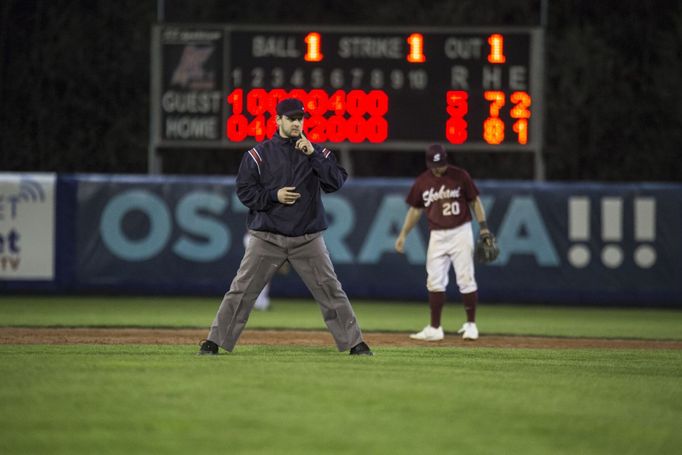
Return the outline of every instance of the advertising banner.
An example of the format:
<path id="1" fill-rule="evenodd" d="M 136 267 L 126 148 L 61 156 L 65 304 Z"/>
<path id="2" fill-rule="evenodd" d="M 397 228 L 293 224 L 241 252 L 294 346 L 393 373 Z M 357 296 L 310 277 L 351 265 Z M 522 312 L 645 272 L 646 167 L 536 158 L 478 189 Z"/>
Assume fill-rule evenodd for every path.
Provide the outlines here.
<path id="1" fill-rule="evenodd" d="M 35 281 L 52 281 L 55 275 L 55 174 L 0 173 L 0 280 Z"/>
<path id="2" fill-rule="evenodd" d="M 193 292 L 230 286 L 231 275 L 243 254 L 243 236 L 245 231 L 246 209 L 234 196 L 234 180 L 221 178 L 186 179 L 135 177 L 117 179 L 104 176 L 89 176 L 79 180 L 77 195 L 78 213 L 76 220 L 76 284 L 84 289 L 131 289 L 156 292 Z"/>
<path id="3" fill-rule="evenodd" d="M 481 300 L 508 302 L 637 304 L 641 306 L 682 302 L 681 224 L 682 186 L 676 185 L 636 184 L 632 185 L 479 181 L 479 185 L 491 228 L 496 233 L 501 252 L 496 262 L 475 268 Z M 128 292 L 178 293 L 188 292 L 220 295 L 226 291 L 241 261 L 247 210 L 236 197 L 233 178 L 107 177 L 79 177 L 76 225 L 76 288 L 88 290 L 124 290 Z M 422 300 L 426 297 L 425 257 L 429 234 L 424 218 L 407 238 L 404 256 L 394 252 L 394 242 L 408 208 L 404 201 L 412 180 L 394 179 L 359 179 L 349 181 L 341 191 L 324 196 L 329 226 L 324 236 L 339 277 L 347 293 L 354 298 Z M 295 272 L 273 277 L 272 296 L 309 297 L 307 290 Z M 460 298 L 452 271 L 448 291 L 449 299 Z"/>
<path id="4" fill-rule="evenodd" d="M 501 254 L 493 264 L 477 265 L 476 272 L 480 295 L 484 299 L 497 301 L 589 303 L 601 302 L 643 304 L 682 301 L 681 224 L 682 192 L 680 186 L 648 184 L 629 185 L 504 182 L 482 181 L 478 184 L 491 228 L 497 236 Z M 325 236 L 340 276 L 349 293 L 365 296 L 383 295 L 392 298 L 426 298 L 425 255 L 429 237 L 425 221 L 407 237 L 404 257 L 395 253 L 393 247 L 396 236 L 402 226 L 407 207 L 403 201 L 412 181 L 378 180 L 351 183 L 338 193 L 328 196 L 326 204 L 331 217 L 330 227 Z M 459 297 L 452 272 L 448 292 L 453 299 Z M 273 281 L 273 292 L 285 291 L 290 284 L 282 289 Z"/>

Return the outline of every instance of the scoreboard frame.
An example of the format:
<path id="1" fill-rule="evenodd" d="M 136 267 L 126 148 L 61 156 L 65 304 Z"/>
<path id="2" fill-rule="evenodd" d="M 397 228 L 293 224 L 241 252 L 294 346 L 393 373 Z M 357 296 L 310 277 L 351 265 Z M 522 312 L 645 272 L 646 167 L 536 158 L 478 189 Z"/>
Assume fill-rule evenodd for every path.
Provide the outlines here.
<path id="1" fill-rule="evenodd" d="M 307 122 L 306 126 L 323 124 L 322 135 L 312 134 L 347 156 L 349 150 L 423 151 L 429 143 L 440 142 L 449 150 L 493 152 L 531 152 L 535 154 L 535 179 L 544 181 L 543 128 L 544 31 L 541 27 L 434 27 L 412 26 L 381 27 L 284 25 L 178 24 L 156 24 L 151 29 L 149 173 L 161 173 L 162 164 L 158 148 L 216 148 L 246 150 L 272 133 L 274 128 L 274 104 L 282 95 L 299 97 L 313 109 L 320 107 L 320 115 Z M 336 135 L 326 135 L 327 123 L 336 125 Z M 501 127 L 503 139 L 495 143 Z"/>

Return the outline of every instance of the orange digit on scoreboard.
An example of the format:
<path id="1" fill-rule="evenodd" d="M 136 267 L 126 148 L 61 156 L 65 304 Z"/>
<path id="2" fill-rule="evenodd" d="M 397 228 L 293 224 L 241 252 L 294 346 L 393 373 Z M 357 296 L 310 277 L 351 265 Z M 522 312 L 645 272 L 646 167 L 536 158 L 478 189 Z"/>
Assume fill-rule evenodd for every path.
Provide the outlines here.
<path id="1" fill-rule="evenodd" d="M 409 52 L 407 57 L 407 61 L 411 63 L 422 63 L 426 61 L 426 58 L 423 51 L 424 45 L 424 38 L 422 34 L 418 33 L 412 33 L 407 39 L 409 47 Z"/>
<path id="2" fill-rule="evenodd" d="M 315 32 L 311 32 L 306 35 L 304 41 L 307 45 L 307 51 L 304 57 L 304 61 L 315 62 L 319 62 L 323 60 L 323 55 L 321 52 L 321 38 L 320 34 Z"/>
<path id="3" fill-rule="evenodd" d="M 483 137 L 486 142 L 490 144 L 500 144 L 504 140 L 505 134 L 504 132 L 505 128 L 504 122 L 500 118 L 500 110 L 505 104 L 505 96 L 503 91 L 484 91 L 484 98 L 490 102 L 489 112 L 490 116 L 484 121 L 483 128 Z"/>
<path id="4" fill-rule="evenodd" d="M 490 53 L 488 56 L 488 62 L 495 64 L 501 64 L 506 62 L 506 58 L 504 54 L 504 37 L 500 34 L 493 34 L 488 37 L 488 42 L 490 46 Z"/>

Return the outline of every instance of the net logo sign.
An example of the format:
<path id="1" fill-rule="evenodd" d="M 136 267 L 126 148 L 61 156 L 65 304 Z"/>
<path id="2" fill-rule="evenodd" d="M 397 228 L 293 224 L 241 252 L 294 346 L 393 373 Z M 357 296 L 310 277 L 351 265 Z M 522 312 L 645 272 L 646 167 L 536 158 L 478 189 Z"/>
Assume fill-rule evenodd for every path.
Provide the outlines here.
<path id="1" fill-rule="evenodd" d="M 52 280 L 54 276 L 54 190 L 55 176 L 51 174 L 20 174 L 0 173 L 0 279 L 5 280 L 15 279 L 30 280 Z"/>

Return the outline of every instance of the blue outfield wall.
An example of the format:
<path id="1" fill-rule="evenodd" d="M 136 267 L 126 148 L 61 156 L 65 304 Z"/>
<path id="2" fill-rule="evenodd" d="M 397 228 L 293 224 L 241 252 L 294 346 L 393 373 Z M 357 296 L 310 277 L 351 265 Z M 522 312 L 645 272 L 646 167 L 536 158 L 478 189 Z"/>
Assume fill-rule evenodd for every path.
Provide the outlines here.
<path id="1" fill-rule="evenodd" d="M 502 253 L 494 264 L 476 267 L 482 301 L 517 302 L 654 305 L 682 305 L 682 185 L 659 184 L 538 183 L 534 182 L 478 181 L 490 225 L 497 236 Z M 166 294 L 196 294 L 221 296 L 228 288 L 243 255 L 246 209 L 236 197 L 233 177 L 114 176 L 108 175 L 60 175 L 57 179 L 55 280 L 47 282 L 0 281 L 0 288 L 11 291 Z M 425 219 L 407 238 L 405 256 L 394 252 L 393 245 L 406 213 L 405 197 L 412 181 L 405 179 L 353 179 L 339 192 L 325 196 L 329 227 L 324 236 L 343 287 L 351 298 L 422 300 L 426 299 L 424 262 L 428 235 Z M 274 277 L 271 294 L 281 297 L 306 297 L 310 295 L 296 274 L 292 272 Z M 452 272 L 448 295 L 453 301 L 459 298 Z"/>

